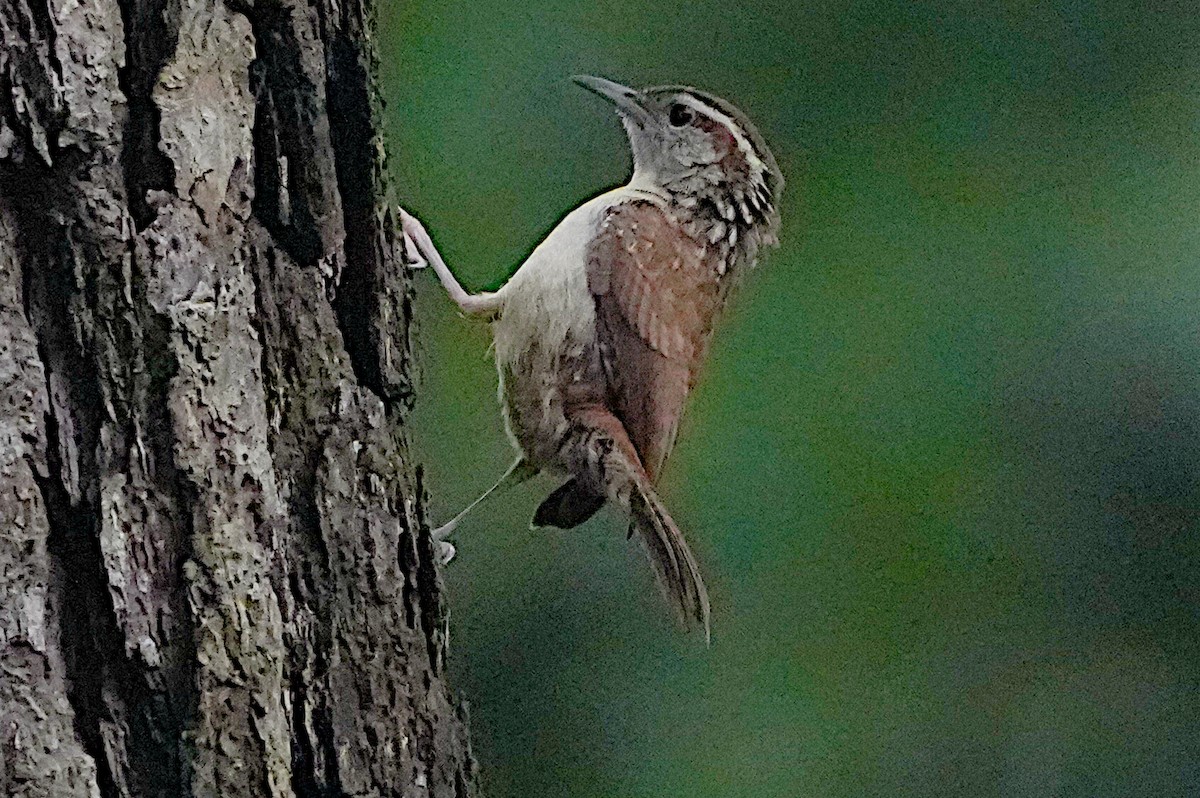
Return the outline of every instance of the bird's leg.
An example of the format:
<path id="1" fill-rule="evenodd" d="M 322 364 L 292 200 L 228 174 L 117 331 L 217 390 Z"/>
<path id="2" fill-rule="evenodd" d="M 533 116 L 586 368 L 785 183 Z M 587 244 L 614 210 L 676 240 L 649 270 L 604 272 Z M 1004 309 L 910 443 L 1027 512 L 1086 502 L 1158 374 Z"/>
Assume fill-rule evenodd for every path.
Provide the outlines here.
<path id="1" fill-rule="evenodd" d="M 472 295 L 466 291 L 451 272 L 422 224 L 404 209 L 399 209 L 407 253 L 416 252 L 422 260 L 417 260 L 409 264 L 416 268 L 422 268 L 427 264 L 431 266 L 452 299 L 465 314 L 472 316 L 485 316 L 494 315 L 499 311 L 501 303 L 498 294 L 487 292 Z"/>
<path id="2" fill-rule="evenodd" d="M 528 463 L 525 458 L 519 457 L 495 484 L 445 524 L 432 531 L 432 537 L 438 546 L 439 557 L 444 565 L 455 556 L 455 548 L 445 540 L 452 534 L 463 519 L 475 508 L 496 491 L 514 487 L 526 481 L 538 473 L 538 469 Z"/>

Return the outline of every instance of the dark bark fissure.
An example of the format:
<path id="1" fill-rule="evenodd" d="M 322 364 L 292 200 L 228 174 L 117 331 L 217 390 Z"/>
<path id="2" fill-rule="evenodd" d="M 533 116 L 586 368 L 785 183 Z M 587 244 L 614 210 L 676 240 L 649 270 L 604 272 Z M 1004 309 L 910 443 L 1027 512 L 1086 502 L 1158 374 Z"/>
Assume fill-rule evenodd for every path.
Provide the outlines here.
<path id="1" fill-rule="evenodd" d="M 93 614 L 110 603 L 100 569 L 93 514 L 82 494 L 73 498 L 66 482 L 69 467 L 61 454 L 65 451 L 93 451 L 100 399 L 94 379 L 64 381 L 67 393 L 64 418 L 73 418 L 71 440 L 64 439 L 56 411 L 46 415 L 46 474 L 33 471 L 44 505 L 49 526 L 47 548 L 52 562 L 51 603 L 57 607 L 61 623 L 61 646 L 66 672 L 68 700 L 72 708 L 76 733 L 85 751 L 95 760 L 99 790 L 104 798 L 118 794 L 100 733 L 100 718 L 105 715 L 103 696 L 105 675 L 97 665 L 101 660 L 97 650 Z M 43 225 L 56 183 L 54 173 L 38 164 L 27 164 L 3 175 L 14 196 L 24 198 L 23 207 L 13 211 L 16 224 L 15 249 L 23 267 L 25 315 L 37 338 L 37 349 L 45 370 L 47 395 L 55 399 L 54 381 L 64 372 L 88 374 L 89 368 L 70 336 L 69 312 L 71 276 L 65 274 L 52 257 Z M 83 484 L 89 477 L 79 473 L 76 484 Z"/>
<path id="2" fill-rule="evenodd" d="M 51 475 L 36 480 L 46 508 L 49 524 L 48 550 L 51 557 L 53 588 L 63 629 L 61 642 L 66 670 L 68 700 L 73 710 L 75 731 L 86 752 L 96 763 L 98 787 L 102 798 L 118 795 L 112 771 L 109 766 L 100 730 L 100 719 L 106 716 L 103 695 L 106 677 L 96 664 L 103 661 L 93 630 L 93 608 L 102 612 L 108 595 L 98 564 L 98 547 L 90 515 L 74 508 L 57 474 L 62 465 L 53 452 L 60 445 L 57 426 L 51 416 L 47 427 Z"/>
<path id="3" fill-rule="evenodd" d="M 250 79 L 251 90 L 255 97 L 255 122 L 253 130 L 254 186 L 253 212 L 255 216 L 273 236 L 277 242 L 297 260 L 302 253 L 299 243 L 291 241 L 289 233 L 291 218 L 285 175 L 281 173 L 281 155 L 278 131 L 279 126 L 271 84 L 272 76 L 261 54 L 264 40 L 258 38 L 260 55 L 251 66 Z"/>
<path id="4" fill-rule="evenodd" d="M 173 164 L 159 149 L 160 113 L 151 96 L 159 73 L 174 51 L 178 40 L 177 3 L 154 0 L 118 0 L 125 33 L 125 65 L 118 73 L 119 84 L 125 98 L 127 111 L 122 158 L 126 191 L 130 212 L 139 231 L 143 230 L 154 220 L 155 213 L 146 200 L 148 190 L 169 191 L 173 189 L 175 176 Z"/>
<path id="5" fill-rule="evenodd" d="M 334 35 L 327 52 L 329 66 L 326 92 L 330 108 L 331 131 L 338 182 L 343 200 L 343 216 L 346 233 L 345 260 L 334 305 L 350 360 L 359 381 L 386 401 L 393 398 L 385 385 L 379 358 L 380 349 L 372 325 L 377 313 L 373 305 L 379 301 L 380 291 L 377 268 L 375 225 L 372 218 L 374 212 L 373 137 L 368 77 L 363 69 L 361 52 L 345 35 Z"/>
<path id="6" fill-rule="evenodd" d="M 69 700 L 74 711 L 76 731 L 88 754 L 95 760 L 101 797 L 110 798 L 129 793 L 166 798 L 189 795 L 183 757 L 178 749 L 183 717 L 173 705 L 181 699 L 173 692 L 148 691 L 143 673 L 130 662 L 121 644 L 123 638 L 100 563 L 102 554 L 95 524 L 86 508 L 73 509 L 59 482 L 49 479 L 40 481 L 51 524 L 50 549 L 56 567 Z M 120 788 L 110 761 L 111 751 L 102 734 L 103 727 L 121 727 L 126 733 L 124 747 L 129 759 L 122 763 Z"/>
<path id="7" fill-rule="evenodd" d="M 16 214 L 18 251 L 24 264 L 25 312 L 35 332 L 51 398 L 62 394 L 46 421 L 48 474 L 37 478 L 50 528 L 48 547 L 54 566 L 53 598 L 61 613 L 61 643 L 77 733 L 87 752 L 95 759 L 102 796 L 133 794 L 166 798 L 189 795 L 181 745 L 192 699 L 189 615 L 182 590 L 171 590 L 174 622 L 181 625 L 172 636 L 163 629 L 163 668 L 148 670 L 131 659 L 123 644 L 125 639 L 103 565 L 96 488 L 101 468 L 96 459 L 105 401 L 94 356 L 76 337 L 80 324 L 74 299 L 73 255 L 63 244 L 63 229 L 51 221 L 68 215 L 70 189 L 41 169 L 32 169 L 14 181 L 26 203 Z M 163 346 L 162 322 L 149 314 L 138 327 L 147 333 L 137 342 L 126 331 L 118 337 L 123 356 L 146 367 L 131 370 L 133 379 L 144 383 L 133 393 L 144 403 L 140 411 L 126 407 L 118 411 L 117 437 L 128 442 L 111 450 L 122 459 L 106 467 L 129 471 L 128 449 L 137 435 L 150 444 L 148 462 L 160 490 L 178 507 L 188 506 L 172 456 L 169 412 L 162 399 L 173 370 L 173 359 Z M 119 779 L 114 774 L 109 747 L 103 736 L 102 728 L 123 730 L 127 759 Z M 186 531 L 165 542 L 177 552 L 173 568 L 176 584 L 182 584 L 182 564 L 188 556 Z M 88 274 L 79 289 L 93 306 L 99 289 L 95 274 Z M 59 169 L 72 169 L 75 153 L 59 153 Z M 71 421 L 70 441 L 66 439 L 59 418 Z"/>
<path id="8" fill-rule="evenodd" d="M 252 67 L 253 91 L 256 97 L 255 152 L 255 215 L 271 233 L 276 243 L 301 265 L 312 266 L 322 257 L 324 249 L 318 230 L 328 187 L 321 184 L 323 176 L 310 162 L 319 145 L 313 141 L 312 120 L 318 111 L 310 105 L 314 89 L 307 82 L 295 28 L 294 10 L 279 0 L 269 0 L 258 4 L 247 12 L 254 34 L 256 46 L 256 60 Z"/>
<path id="9" fill-rule="evenodd" d="M 446 607 L 443 600 L 441 579 L 436 567 L 437 558 L 431 535 L 413 536 L 403 551 L 412 558 L 411 571 L 415 576 L 413 588 L 416 594 L 414 601 L 405 601 L 409 607 L 414 604 L 420 608 L 422 628 L 426 630 L 427 651 L 435 674 L 444 672 L 445 656 L 448 634 L 446 626 L 448 619 Z M 424 470 L 419 465 L 415 472 L 415 492 L 421 499 L 418 508 L 421 527 L 427 526 L 424 511 L 428 497 L 424 482 Z"/>

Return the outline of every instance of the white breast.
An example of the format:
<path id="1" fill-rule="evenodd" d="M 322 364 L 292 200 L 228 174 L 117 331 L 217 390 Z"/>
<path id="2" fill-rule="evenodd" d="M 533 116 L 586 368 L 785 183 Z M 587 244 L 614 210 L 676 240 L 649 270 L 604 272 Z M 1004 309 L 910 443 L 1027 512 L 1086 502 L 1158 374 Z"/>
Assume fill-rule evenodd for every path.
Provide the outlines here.
<path id="1" fill-rule="evenodd" d="M 589 249 L 609 208 L 632 197 L 655 199 L 652 194 L 626 186 L 594 198 L 566 216 L 497 293 L 503 304 L 492 326 L 499 377 L 499 397 L 509 437 L 522 455 L 539 468 L 560 468 L 558 445 L 568 430 L 564 386 L 582 387 L 597 377 L 595 304 L 587 280 Z"/>
<path id="2" fill-rule="evenodd" d="M 493 324 L 497 361 L 501 364 L 513 364 L 534 345 L 542 352 L 559 352 L 569 339 L 574 342 L 590 342 L 594 337 L 595 314 L 594 302 L 587 285 L 587 251 L 607 208 L 626 198 L 630 190 L 621 188 L 596 197 L 568 214 L 536 248 L 513 276 L 498 292 L 503 303 L 499 317 Z"/>

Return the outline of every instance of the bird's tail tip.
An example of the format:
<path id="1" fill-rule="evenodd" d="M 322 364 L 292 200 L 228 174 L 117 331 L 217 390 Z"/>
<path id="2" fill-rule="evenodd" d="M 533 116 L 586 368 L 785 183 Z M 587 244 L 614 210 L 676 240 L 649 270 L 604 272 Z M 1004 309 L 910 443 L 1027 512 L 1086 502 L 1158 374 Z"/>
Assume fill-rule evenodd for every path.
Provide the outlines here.
<path id="1" fill-rule="evenodd" d="M 697 561 L 681 531 L 652 490 L 644 489 L 636 492 L 630 504 L 633 521 L 632 528 L 637 530 L 653 567 L 662 592 L 673 607 L 681 624 L 688 630 L 696 623 L 702 628 L 706 646 L 711 648 L 711 612 L 709 598 Z"/>

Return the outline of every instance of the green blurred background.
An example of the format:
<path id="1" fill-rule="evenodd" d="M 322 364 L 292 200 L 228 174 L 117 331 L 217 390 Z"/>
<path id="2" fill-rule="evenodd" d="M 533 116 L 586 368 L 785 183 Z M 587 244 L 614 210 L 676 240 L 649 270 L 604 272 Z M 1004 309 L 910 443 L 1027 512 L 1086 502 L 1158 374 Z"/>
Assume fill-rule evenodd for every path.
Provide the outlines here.
<path id="1" fill-rule="evenodd" d="M 492 798 L 719 796 L 1177 796 L 1200 795 L 1200 11 L 1194 2 L 814 3 L 684 0 L 585 3 L 443 0 L 381 5 L 382 61 L 393 167 L 404 202 L 424 219 L 469 288 L 496 287 L 567 210 L 628 176 L 625 138 L 609 109 L 566 79 L 582 71 L 637 84 L 688 82 L 730 99 L 757 121 L 787 176 L 781 247 L 737 297 L 688 413 L 662 490 L 704 565 L 714 602 L 713 648 L 676 631 L 639 550 L 610 510 L 573 533 L 530 533 L 526 523 L 553 481 L 521 487 L 462 526 L 458 558 L 448 569 L 453 679 L 470 703 L 475 748 Z M 417 290 L 423 379 L 416 424 L 439 522 L 491 484 L 514 456 L 501 430 L 487 327 L 460 319 L 430 274 Z"/>

